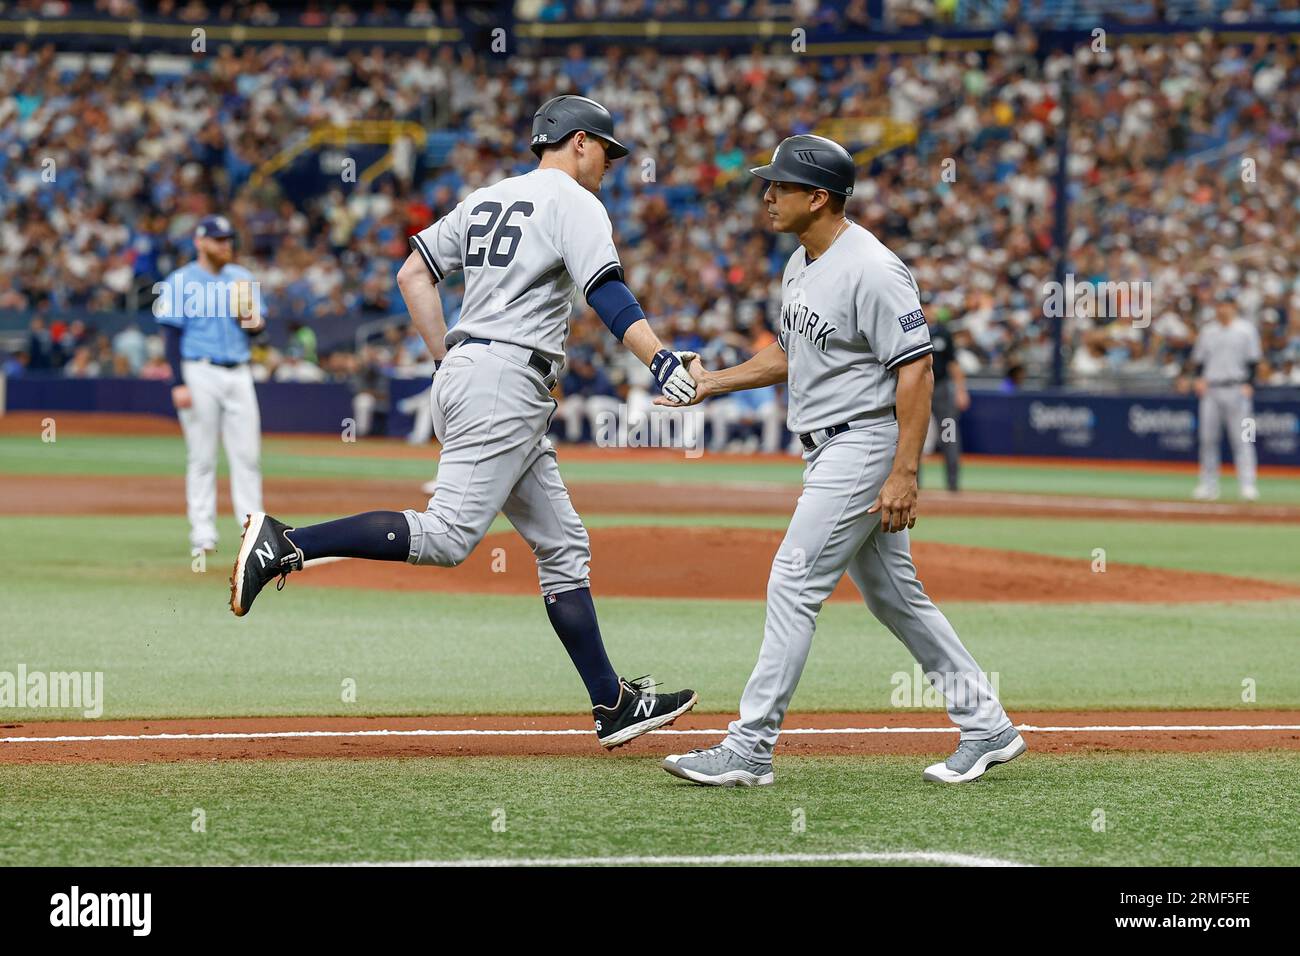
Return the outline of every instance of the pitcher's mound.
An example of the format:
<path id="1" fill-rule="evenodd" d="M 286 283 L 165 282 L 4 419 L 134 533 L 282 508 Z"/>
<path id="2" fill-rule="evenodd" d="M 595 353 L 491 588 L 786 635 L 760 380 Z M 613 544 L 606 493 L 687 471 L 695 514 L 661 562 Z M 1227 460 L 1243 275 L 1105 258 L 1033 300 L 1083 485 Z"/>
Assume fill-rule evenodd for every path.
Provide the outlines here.
<path id="1" fill-rule="evenodd" d="M 1073 559 L 1028 553 L 913 541 L 913 556 L 926 591 L 937 601 L 1048 602 L 1209 602 L 1300 597 L 1300 588 L 1249 579 L 1111 563 L 1104 573 L 1093 572 L 1090 554 Z M 599 596 L 765 599 L 770 564 L 784 536 L 781 531 L 752 529 L 622 527 L 592 530 L 592 587 Z M 499 594 L 538 594 L 535 558 L 517 533 L 509 532 L 488 535 L 463 565 L 452 569 L 352 560 L 313 565 L 294 577 L 294 585 L 359 587 L 391 590 Z M 833 594 L 832 600 L 861 600 L 847 575 Z"/>

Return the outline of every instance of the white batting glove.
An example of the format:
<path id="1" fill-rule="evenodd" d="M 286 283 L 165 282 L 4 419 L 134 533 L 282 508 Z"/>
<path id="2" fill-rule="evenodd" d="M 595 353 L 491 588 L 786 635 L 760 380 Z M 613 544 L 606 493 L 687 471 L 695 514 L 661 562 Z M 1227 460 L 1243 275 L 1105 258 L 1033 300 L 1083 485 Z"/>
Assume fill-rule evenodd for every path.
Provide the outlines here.
<path id="1" fill-rule="evenodd" d="M 673 352 L 662 348 L 651 361 L 650 369 L 664 396 L 678 405 L 688 405 L 694 400 L 696 392 L 696 384 L 686 370 L 686 366 L 691 360 L 698 358 L 698 354 L 690 351 Z"/>

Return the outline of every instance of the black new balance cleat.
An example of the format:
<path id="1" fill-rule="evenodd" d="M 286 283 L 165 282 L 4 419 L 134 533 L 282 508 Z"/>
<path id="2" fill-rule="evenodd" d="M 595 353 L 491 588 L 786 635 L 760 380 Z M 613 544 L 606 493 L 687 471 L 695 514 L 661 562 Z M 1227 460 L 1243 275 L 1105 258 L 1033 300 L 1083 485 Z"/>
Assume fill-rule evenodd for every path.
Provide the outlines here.
<path id="1" fill-rule="evenodd" d="M 620 678 L 620 698 L 613 707 L 597 706 L 592 710 L 598 741 L 607 749 L 618 747 L 645 733 L 670 724 L 696 704 L 698 697 L 692 690 L 661 694 L 654 694 L 654 686 L 642 677 L 633 682 Z"/>
<path id="2" fill-rule="evenodd" d="M 294 529 L 266 514 L 261 512 L 250 514 L 246 522 L 239 551 L 230 580 L 231 588 L 230 608 L 237 617 L 245 615 L 260 592 L 270 581 L 278 577 L 277 589 L 282 588 L 286 574 L 303 568 L 303 554 L 287 537 L 285 533 Z"/>

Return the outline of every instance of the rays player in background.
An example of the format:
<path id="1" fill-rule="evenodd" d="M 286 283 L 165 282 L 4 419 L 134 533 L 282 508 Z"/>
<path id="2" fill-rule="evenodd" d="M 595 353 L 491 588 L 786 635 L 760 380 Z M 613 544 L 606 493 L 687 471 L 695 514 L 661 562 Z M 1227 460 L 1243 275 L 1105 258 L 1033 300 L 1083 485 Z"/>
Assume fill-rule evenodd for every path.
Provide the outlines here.
<path id="1" fill-rule="evenodd" d="M 1199 500 L 1213 500 L 1219 497 L 1220 443 L 1226 430 L 1233 457 L 1241 497 L 1248 501 L 1258 500 L 1254 441 L 1247 440 L 1245 422 L 1252 416 L 1254 379 L 1262 356 L 1260 336 L 1255 324 L 1235 315 L 1235 307 L 1228 293 L 1220 293 L 1215 306 L 1215 320 L 1200 327 L 1191 358 L 1196 368 L 1195 392 L 1199 397 L 1199 480 L 1192 496 Z"/>
<path id="2" fill-rule="evenodd" d="M 452 567 L 466 560 L 501 511 L 533 549 L 547 616 L 587 687 L 599 742 L 609 749 L 674 720 L 697 702 L 693 691 L 656 694 L 650 684 L 620 679 L 608 661 L 590 593 L 588 535 L 570 500 L 546 431 L 557 406 L 550 393 L 561 371 L 575 290 L 581 293 L 611 331 L 647 368 L 662 393 L 680 405 L 694 397 L 695 385 L 684 366 L 695 354 L 665 350 L 624 281 L 608 215 L 596 194 L 612 161 L 629 153 L 614 137 L 612 116 L 599 103 L 570 94 L 549 100 L 535 115 L 531 148 L 541 161 L 537 169 L 474 191 L 449 214 L 411 238 L 412 251 L 397 278 L 412 319 L 437 365 L 431 393 L 434 431 L 442 445 L 434 493 L 424 510 L 377 511 L 296 529 L 262 513 L 251 516 L 231 578 L 231 610 L 242 617 L 266 584 L 319 557 L 334 556 Z M 465 272 L 465 291 L 459 322 L 447 332 L 437 284 L 456 269 Z M 666 560 L 676 546 L 669 531 L 662 540 Z"/>
<path id="3" fill-rule="evenodd" d="M 164 350 L 173 374 L 172 399 L 183 430 L 187 453 L 186 492 L 191 548 L 213 552 L 218 543 L 216 470 L 218 440 L 224 445 L 229 464 L 232 501 L 238 524 L 263 508 L 260 466 L 260 413 L 249 363 L 251 338 L 266 328 L 251 271 L 233 262 L 234 232 L 227 217 L 216 215 L 203 218 L 194 232 L 196 259 L 172 273 L 159 287 L 153 311 L 164 337 Z"/>
<path id="4" fill-rule="evenodd" d="M 925 780 L 947 783 L 969 782 L 1024 752 L 1025 745 L 986 679 L 950 624 L 924 592 L 911 559 L 908 532 L 916 520 L 918 467 L 931 412 L 932 345 L 913 276 L 903 263 L 868 231 L 844 217 L 845 198 L 852 193 L 856 172 L 853 158 L 840 145 L 820 136 L 796 135 L 781 142 L 770 164 L 750 171 L 767 182 L 764 198 L 773 230 L 797 234 L 800 243 L 784 269 L 779 340 L 739 366 L 708 373 L 693 362 L 697 400 L 711 395 L 789 382 L 788 428 L 800 437 L 806 463 L 803 489 L 769 576 L 765 630 L 758 661 L 741 696 L 740 713 L 720 745 L 668 757 L 662 765 L 670 774 L 709 786 L 764 785 L 774 783 L 772 753 L 810 650 L 818 611 L 847 571 L 873 615 L 905 645 L 946 698 L 949 716 L 960 729 L 960 743 L 953 756 L 924 770 Z"/>

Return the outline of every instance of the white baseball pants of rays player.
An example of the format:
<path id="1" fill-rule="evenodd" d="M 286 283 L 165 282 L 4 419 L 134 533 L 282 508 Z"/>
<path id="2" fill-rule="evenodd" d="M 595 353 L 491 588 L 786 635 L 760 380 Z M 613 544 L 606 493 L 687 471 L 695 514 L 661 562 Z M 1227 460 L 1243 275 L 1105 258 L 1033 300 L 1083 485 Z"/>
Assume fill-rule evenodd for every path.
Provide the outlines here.
<path id="1" fill-rule="evenodd" d="M 924 592 L 911 558 L 908 532 L 883 533 L 879 514 L 867 513 L 893 466 L 898 437 L 897 421 L 891 415 L 862 420 L 805 454 L 804 488 L 772 568 L 768 585 L 765 634 L 757 664 L 742 694 L 739 719 L 731 723 L 725 746 L 744 757 L 760 763 L 770 763 L 780 729 L 810 651 L 818 612 L 847 570 L 873 615 L 906 646 L 927 674 L 937 674 L 951 720 L 959 726 L 962 739 L 990 739 L 1012 725 L 986 678 L 944 615 Z"/>
<path id="2" fill-rule="evenodd" d="M 588 534 L 572 505 L 558 468 L 555 451 L 546 433 L 556 405 L 540 372 L 528 365 L 529 349 L 494 340 L 491 344 L 464 343 L 452 349 L 435 375 L 431 394 L 434 432 L 442 444 L 434 493 L 425 512 L 405 510 L 410 532 L 409 563 L 455 566 L 464 561 L 484 536 L 498 513 L 503 513 L 535 553 L 541 591 L 547 595 L 589 586 L 590 547 Z"/>
<path id="3" fill-rule="evenodd" d="M 1199 403 L 1200 485 L 1207 489 L 1217 490 L 1220 472 L 1220 443 L 1226 429 L 1240 488 L 1251 489 L 1256 485 L 1256 455 L 1254 443 L 1245 439 L 1243 422 L 1252 415 L 1252 399 L 1244 394 L 1240 384 L 1209 386 Z"/>
<path id="4" fill-rule="evenodd" d="M 197 361 L 182 361 L 182 376 L 192 398 L 191 407 L 177 410 L 187 448 L 186 493 L 191 545 L 195 548 L 217 543 L 217 475 L 218 439 L 224 446 L 229 465 L 232 502 L 236 519 L 241 528 L 248 514 L 264 511 L 260 469 L 260 413 L 251 372 L 247 364 L 228 368 Z"/>

